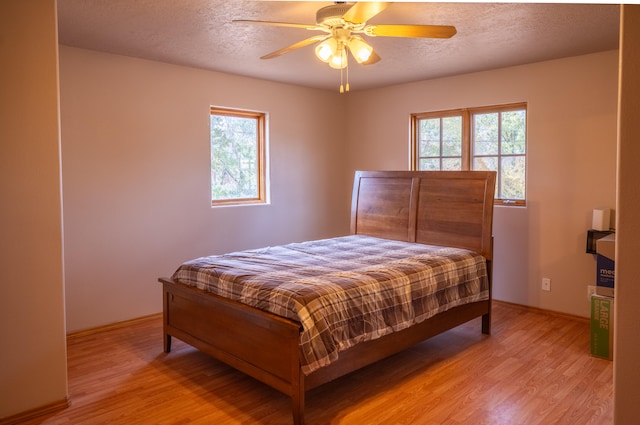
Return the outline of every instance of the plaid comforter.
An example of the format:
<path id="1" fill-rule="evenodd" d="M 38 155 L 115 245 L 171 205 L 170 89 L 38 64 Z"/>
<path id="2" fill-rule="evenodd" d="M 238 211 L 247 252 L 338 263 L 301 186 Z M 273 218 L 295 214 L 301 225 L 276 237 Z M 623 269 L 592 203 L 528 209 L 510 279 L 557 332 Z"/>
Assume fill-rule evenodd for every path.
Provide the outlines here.
<path id="1" fill-rule="evenodd" d="M 473 251 L 389 240 L 359 235 L 348 236 L 286 245 L 199 258 L 185 263 L 174 273 L 173 279 L 184 284 L 196 287 L 299 322 L 302 327 L 300 339 L 302 371 L 307 374 L 336 360 L 340 352 L 362 341 L 370 340 L 412 326 L 438 313 L 466 303 L 488 299 L 488 281 L 485 258 Z"/>

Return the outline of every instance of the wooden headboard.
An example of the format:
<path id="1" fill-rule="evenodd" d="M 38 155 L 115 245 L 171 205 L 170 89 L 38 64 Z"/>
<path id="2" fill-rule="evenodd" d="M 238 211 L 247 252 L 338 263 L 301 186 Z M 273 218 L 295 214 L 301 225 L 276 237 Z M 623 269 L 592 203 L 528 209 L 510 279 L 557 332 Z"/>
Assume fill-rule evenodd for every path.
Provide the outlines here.
<path id="1" fill-rule="evenodd" d="M 480 253 L 488 259 L 492 261 L 492 222 L 496 173 L 492 171 L 356 171 L 354 182 L 351 213 L 351 233 L 419 243 L 470 249 Z"/>

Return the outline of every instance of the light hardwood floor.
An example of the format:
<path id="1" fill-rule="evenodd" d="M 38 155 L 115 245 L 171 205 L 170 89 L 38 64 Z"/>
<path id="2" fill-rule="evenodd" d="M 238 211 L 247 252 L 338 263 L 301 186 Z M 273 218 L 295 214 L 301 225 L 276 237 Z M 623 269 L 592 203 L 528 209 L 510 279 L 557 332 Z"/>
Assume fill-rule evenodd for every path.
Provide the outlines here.
<path id="1" fill-rule="evenodd" d="M 415 346 L 404 352 L 308 392 L 306 400 L 307 424 L 446 424 L 450 425 L 467 424 L 613 424 L 612 389 L 613 363 L 589 356 L 588 321 L 496 302 L 494 308 L 492 336 L 482 335 L 478 319 Z M 291 424 L 291 412 L 288 397 L 218 362 L 176 339 L 171 354 L 162 353 L 162 317 L 154 316 L 94 332 L 70 336 L 68 341 L 69 394 L 71 406 L 65 410 L 28 421 L 24 425 L 47 424 Z"/>

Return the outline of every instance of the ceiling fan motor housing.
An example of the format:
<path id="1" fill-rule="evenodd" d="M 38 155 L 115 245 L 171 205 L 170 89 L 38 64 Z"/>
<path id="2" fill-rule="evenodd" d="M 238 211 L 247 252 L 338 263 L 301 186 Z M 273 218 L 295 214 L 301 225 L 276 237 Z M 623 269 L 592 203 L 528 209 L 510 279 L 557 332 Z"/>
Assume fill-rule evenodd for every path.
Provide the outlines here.
<path id="1" fill-rule="evenodd" d="M 338 3 L 333 5 L 327 6 L 320 9 L 316 12 L 316 21 L 317 25 L 322 25 L 330 27 L 340 26 L 344 25 L 344 21 L 341 17 L 354 5 L 343 3 Z"/>

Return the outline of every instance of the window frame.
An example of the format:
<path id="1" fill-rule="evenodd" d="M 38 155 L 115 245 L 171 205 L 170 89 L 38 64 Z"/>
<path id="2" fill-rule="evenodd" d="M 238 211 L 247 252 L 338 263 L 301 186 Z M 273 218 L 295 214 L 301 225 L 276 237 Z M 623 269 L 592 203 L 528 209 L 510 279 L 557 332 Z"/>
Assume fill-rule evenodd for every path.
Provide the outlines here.
<path id="1" fill-rule="evenodd" d="M 462 146 L 461 159 L 462 169 L 468 169 L 470 161 L 470 141 L 469 139 L 470 131 L 468 131 L 469 121 L 464 115 L 469 113 L 467 109 L 455 109 L 445 111 L 417 113 L 411 115 L 412 124 L 411 125 L 411 166 L 413 171 L 419 170 L 420 159 L 419 152 L 419 142 L 417 139 L 419 133 L 418 128 L 418 122 L 423 119 L 433 119 L 437 118 L 441 121 L 445 118 L 462 116 Z"/>
<path id="2" fill-rule="evenodd" d="M 525 153 L 518 155 L 504 155 L 499 151 L 497 155 L 499 165 L 503 156 L 523 156 L 525 160 L 525 199 L 494 198 L 494 205 L 515 206 L 526 206 L 527 196 L 527 180 L 528 168 L 527 164 L 528 150 L 528 106 L 527 102 L 519 102 L 508 104 L 477 107 L 425 112 L 411 114 L 411 156 L 410 165 L 412 170 L 419 170 L 420 163 L 419 140 L 418 140 L 420 120 L 437 118 L 441 119 L 449 117 L 460 116 L 462 119 L 462 150 L 461 169 L 465 171 L 473 169 L 472 164 L 475 157 L 473 150 L 473 115 L 480 114 L 499 113 L 524 110 L 526 115 L 525 128 Z M 496 182 L 498 194 L 501 182 L 501 171 L 499 168 Z M 501 136 L 499 138 L 499 147 L 502 141 Z M 486 155 L 478 155 L 479 158 Z"/>
<path id="3" fill-rule="evenodd" d="M 211 193 L 210 193 L 211 203 L 211 207 L 249 205 L 264 204 L 268 204 L 267 177 L 267 142 L 266 138 L 267 128 L 267 114 L 263 112 L 214 106 L 210 106 L 209 121 L 209 139 L 210 161 L 213 153 L 213 147 L 211 137 L 211 118 L 213 115 L 239 118 L 248 118 L 256 120 L 256 156 L 257 178 L 257 197 L 214 199 Z M 213 182 L 210 176 L 210 192 L 213 189 Z"/>

